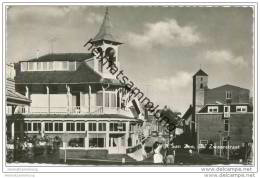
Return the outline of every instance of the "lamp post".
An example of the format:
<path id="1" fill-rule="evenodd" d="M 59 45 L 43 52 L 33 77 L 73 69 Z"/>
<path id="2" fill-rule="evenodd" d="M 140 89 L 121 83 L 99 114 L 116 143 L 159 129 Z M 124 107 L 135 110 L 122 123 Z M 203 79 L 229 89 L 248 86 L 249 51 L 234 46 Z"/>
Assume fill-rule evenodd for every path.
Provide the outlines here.
<path id="1" fill-rule="evenodd" d="M 229 160 L 230 156 L 229 146 L 229 142 L 231 137 L 230 138 L 229 133 L 228 131 L 227 144 L 227 160 Z"/>
<path id="2" fill-rule="evenodd" d="M 222 155 L 221 144 L 222 136 L 221 138 L 222 131 L 218 131 L 219 135 L 219 150 L 220 154 L 219 152 L 220 158 Z"/>

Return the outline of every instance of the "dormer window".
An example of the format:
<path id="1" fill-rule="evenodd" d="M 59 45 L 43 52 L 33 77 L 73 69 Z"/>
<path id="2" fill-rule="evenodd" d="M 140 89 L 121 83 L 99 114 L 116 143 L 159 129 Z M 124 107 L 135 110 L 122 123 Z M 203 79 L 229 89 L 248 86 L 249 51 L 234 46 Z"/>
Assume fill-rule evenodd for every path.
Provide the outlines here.
<path id="1" fill-rule="evenodd" d="M 218 106 L 208 106 L 208 113 L 218 113 Z"/>
<path id="2" fill-rule="evenodd" d="M 247 106 L 236 106 L 236 112 L 247 112 Z"/>
<path id="3" fill-rule="evenodd" d="M 41 62 L 37 62 L 37 70 L 40 71 L 41 69 L 41 65 L 42 63 Z"/>
<path id="4" fill-rule="evenodd" d="M 47 69 L 47 62 L 43 62 L 43 65 L 42 66 L 44 71 L 48 70 Z"/>
<path id="5" fill-rule="evenodd" d="M 33 71 L 34 69 L 34 62 L 29 62 L 28 65 L 28 69 L 29 71 Z"/>
<path id="6" fill-rule="evenodd" d="M 230 91 L 226 91 L 226 99 L 232 99 L 232 92 Z"/>
<path id="7" fill-rule="evenodd" d="M 53 63 L 55 62 L 49 62 L 49 70 L 53 70 L 53 66 L 54 64 Z"/>
<path id="8" fill-rule="evenodd" d="M 69 70 L 72 71 L 76 69 L 76 66 L 74 60 L 73 62 L 69 62 Z"/>
<path id="9" fill-rule="evenodd" d="M 71 71 L 75 71 L 76 69 L 76 61 L 68 62 L 70 61 L 51 61 L 49 62 L 21 62 L 21 71 L 66 71 L 70 70 Z"/>
<path id="10" fill-rule="evenodd" d="M 26 62 L 21 62 L 21 71 L 27 71 L 28 69 L 28 63 Z"/>
<path id="11" fill-rule="evenodd" d="M 68 66 L 68 61 L 63 61 L 62 64 L 62 70 L 67 70 Z"/>

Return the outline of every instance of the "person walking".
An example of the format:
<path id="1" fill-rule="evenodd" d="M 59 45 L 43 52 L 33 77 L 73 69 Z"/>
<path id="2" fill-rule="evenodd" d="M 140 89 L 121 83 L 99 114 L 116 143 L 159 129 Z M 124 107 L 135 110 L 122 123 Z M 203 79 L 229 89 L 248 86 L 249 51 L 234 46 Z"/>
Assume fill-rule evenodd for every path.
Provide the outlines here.
<path id="1" fill-rule="evenodd" d="M 154 160 L 153 160 L 155 164 L 163 164 L 163 157 L 160 152 L 162 148 L 162 145 L 157 142 L 154 144 L 154 157 L 153 155 Z"/>
<path id="2" fill-rule="evenodd" d="M 170 142 L 168 148 L 167 147 L 166 158 L 166 164 L 174 164 L 175 158 L 175 151 L 173 142 Z"/>

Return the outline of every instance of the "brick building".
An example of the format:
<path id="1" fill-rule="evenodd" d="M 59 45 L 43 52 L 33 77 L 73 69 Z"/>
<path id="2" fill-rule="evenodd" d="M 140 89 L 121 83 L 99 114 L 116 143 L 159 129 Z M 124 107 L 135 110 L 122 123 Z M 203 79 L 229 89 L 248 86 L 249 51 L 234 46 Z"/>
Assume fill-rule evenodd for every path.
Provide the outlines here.
<path id="1" fill-rule="evenodd" d="M 201 68 L 193 77 L 193 104 L 187 111 L 183 117 L 187 122 L 187 128 L 190 128 L 192 137 L 192 141 L 189 143 L 196 146 L 198 150 L 203 149 L 209 142 L 219 148 L 227 145 L 236 147 L 245 142 L 248 142 L 252 140 L 253 130 L 253 107 L 250 101 L 250 90 L 231 85 L 225 85 L 218 87 L 212 89 L 208 88 L 208 76 Z M 215 149 L 215 154 L 223 154 L 225 150 Z"/>

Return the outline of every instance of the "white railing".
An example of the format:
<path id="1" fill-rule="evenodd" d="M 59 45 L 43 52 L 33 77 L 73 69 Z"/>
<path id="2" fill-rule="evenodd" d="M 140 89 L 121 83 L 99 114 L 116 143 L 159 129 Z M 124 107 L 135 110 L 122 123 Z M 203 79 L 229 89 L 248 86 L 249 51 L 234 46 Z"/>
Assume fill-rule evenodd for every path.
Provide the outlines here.
<path id="1" fill-rule="evenodd" d="M 92 107 L 90 108 L 90 112 L 88 107 L 72 106 L 70 107 L 34 107 L 22 108 L 21 112 L 24 114 L 119 114 L 131 117 L 133 116 L 131 111 L 126 109 L 124 110 L 120 108 L 116 107 L 104 107 L 100 106 Z"/>

